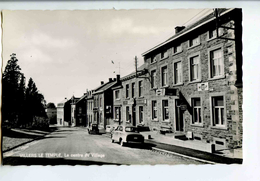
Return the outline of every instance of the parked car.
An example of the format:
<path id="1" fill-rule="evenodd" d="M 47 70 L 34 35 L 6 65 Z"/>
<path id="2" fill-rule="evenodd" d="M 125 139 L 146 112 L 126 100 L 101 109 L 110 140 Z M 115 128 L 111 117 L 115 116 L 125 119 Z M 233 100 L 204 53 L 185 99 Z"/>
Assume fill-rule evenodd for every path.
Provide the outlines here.
<path id="1" fill-rule="evenodd" d="M 99 134 L 98 124 L 92 124 L 89 130 L 89 134 Z"/>
<path id="2" fill-rule="evenodd" d="M 131 143 L 129 142 L 138 143 L 144 143 L 144 136 L 141 135 L 138 131 L 136 127 L 132 126 L 125 126 L 119 125 L 113 132 L 111 139 L 112 139 L 112 143 L 116 142 L 115 141 L 120 143 L 121 146 L 124 146 L 125 143 Z"/>
<path id="3" fill-rule="evenodd" d="M 137 125 L 137 129 L 139 133 L 143 135 L 145 138 L 146 139 L 151 139 L 152 138 L 151 135 L 151 131 L 149 127 L 147 126 L 141 125 Z"/>

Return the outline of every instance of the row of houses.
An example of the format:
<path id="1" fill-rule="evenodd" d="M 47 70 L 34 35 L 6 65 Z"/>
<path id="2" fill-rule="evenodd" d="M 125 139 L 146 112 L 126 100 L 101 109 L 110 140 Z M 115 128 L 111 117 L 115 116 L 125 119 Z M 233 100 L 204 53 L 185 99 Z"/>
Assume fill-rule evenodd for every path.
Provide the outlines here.
<path id="1" fill-rule="evenodd" d="M 175 35 L 163 42 L 143 53 L 144 63 L 129 75 L 122 77 L 118 75 L 113 80 L 111 77 L 107 83 L 102 82 L 98 88 L 88 91 L 80 98 L 73 97 L 58 104 L 57 111 L 57 121 L 59 125 L 84 126 L 89 126 L 93 123 L 97 123 L 99 127 L 105 129 L 107 125 L 115 126 L 120 124 L 125 125 L 142 125 L 149 126 L 151 130 L 156 131 L 172 132 L 178 134 L 183 134 L 197 141 L 212 143 L 227 148 L 233 148 L 242 145 L 242 94 L 243 90 L 242 83 L 242 13 L 241 9 L 218 9 L 217 14 L 210 14 L 187 27 L 181 26 L 175 28 Z"/>

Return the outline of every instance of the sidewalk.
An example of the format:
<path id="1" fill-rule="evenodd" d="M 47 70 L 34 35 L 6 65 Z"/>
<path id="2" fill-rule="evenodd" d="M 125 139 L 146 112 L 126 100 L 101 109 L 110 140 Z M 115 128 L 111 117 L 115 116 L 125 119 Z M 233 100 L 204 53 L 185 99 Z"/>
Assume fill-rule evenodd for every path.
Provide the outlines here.
<path id="1" fill-rule="evenodd" d="M 174 135 L 169 136 L 163 135 L 156 132 L 149 132 L 149 135 L 150 133 L 152 139 L 146 139 L 145 143 L 151 143 L 157 145 L 152 149 L 159 151 L 164 151 L 168 153 L 171 152 L 176 153 L 179 155 L 184 155 L 188 157 L 194 157 L 198 159 L 205 160 L 214 163 L 232 164 L 234 163 L 238 164 L 242 164 L 243 159 L 242 158 L 242 148 L 230 151 L 230 150 L 217 151 L 216 153 L 211 153 L 211 144 L 207 143 L 204 143 L 200 141 L 192 140 L 182 140 L 176 139 L 172 136 Z"/>

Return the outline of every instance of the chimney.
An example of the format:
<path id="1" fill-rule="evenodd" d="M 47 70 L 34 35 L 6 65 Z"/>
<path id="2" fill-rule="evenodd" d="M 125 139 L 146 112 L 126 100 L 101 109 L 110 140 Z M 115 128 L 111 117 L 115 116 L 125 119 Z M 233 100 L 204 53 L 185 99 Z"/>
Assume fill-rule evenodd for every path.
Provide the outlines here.
<path id="1" fill-rule="evenodd" d="M 112 82 L 112 78 L 109 78 L 109 82 Z"/>
<path id="2" fill-rule="evenodd" d="M 176 34 L 183 30 L 184 28 L 185 30 L 185 26 L 176 26 L 175 29 L 175 34 Z"/>
<path id="3" fill-rule="evenodd" d="M 120 80 L 120 75 L 118 74 L 117 73 L 116 78 L 117 82 L 121 81 Z"/>
<path id="4" fill-rule="evenodd" d="M 104 83 L 104 81 L 101 81 L 101 85 L 105 84 Z"/>
<path id="5" fill-rule="evenodd" d="M 116 78 L 113 78 L 113 81 L 116 81 Z"/>

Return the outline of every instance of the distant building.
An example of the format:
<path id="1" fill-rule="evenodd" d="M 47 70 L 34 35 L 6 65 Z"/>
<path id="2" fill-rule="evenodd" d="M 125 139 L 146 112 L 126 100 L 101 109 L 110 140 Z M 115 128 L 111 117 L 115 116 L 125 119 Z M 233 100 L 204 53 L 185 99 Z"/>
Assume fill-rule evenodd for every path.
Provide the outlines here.
<path id="1" fill-rule="evenodd" d="M 58 103 L 57 108 L 57 126 L 71 126 L 71 99 L 69 100 L 68 101 L 66 97 L 62 102 Z"/>
<path id="2" fill-rule="evenodd" d="M 94 107 L 93 96 L 93 90 L 89 90 L 91 91 L 87 91 L 87 95 L 85 99 L 86 99 L 86 108 L 87 114 L 86 112 L 87 116 L 86 119 L 87 127 L 90 127 L 93 122 L 94 118 L 93 107 Z"/>
<path id="3" fill-rule="evenodd" d="M 76 104 L 79 99 L 80 98 L 77 98 L 73 96 L 72 97 L 70 100 L 71 116 L 70 124 L 69 125 L 74 127 L 75 125 L 76 127 L 76 123 L 77 113 Z"/>
<path id="4" fill-rule="evenodd" d="M 47 104 L 46 111 L 47 116 L 49 120 L 49 123 L 52 124 L 57 124 L 57 109 L 53 103 L 53 106 L 50 106 L 50 104 Z"/>

